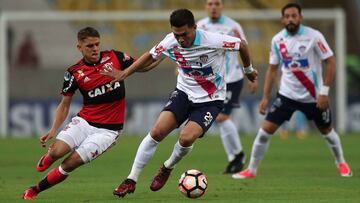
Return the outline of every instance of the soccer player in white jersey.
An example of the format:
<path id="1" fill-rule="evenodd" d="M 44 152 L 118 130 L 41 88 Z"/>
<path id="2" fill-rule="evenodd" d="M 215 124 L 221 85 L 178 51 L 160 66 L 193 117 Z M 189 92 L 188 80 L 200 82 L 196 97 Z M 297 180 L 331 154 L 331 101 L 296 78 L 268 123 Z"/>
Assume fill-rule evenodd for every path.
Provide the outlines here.
<path id="1" fill-rule="evenodd" d="M 220 136 L 229 162 L 223 173 L 228 173 L 232 174 L 241 171 L 245 162 L 245 156 L 239 136 L 238 131 L 230 116 L 233 109 L 240 107 L 239 102 L 239 98 L 243 85 L 243 81 L 244 75 L 240 65 L 238 53 L 234 52 L 227 52 L 225 60 L 226 76 L 225 74 L 226 90 L 226 97 L 224 103 L 224 107 L 216 118 L 216 121 L 220 130 Z M 242 28 L 239 23 L 228 17 L 222 14 L 222 12 L 224 5 L 222 0 L 207 0 L 205 7 L 208 14 L 208 17 L 202 19 L 197 22 L 198 28 L 208 31 L 223 34 L 225 34 L 246 40 L 246 38 Z M 255 93 L 257 86 L 257 82 L 248 82 L 250 93 Z"/>
<path id="2" fill-rule="evenodd" d="M 336 72 L 335 58 L 323 35 L 319 31 L 301 24 L 303 18 L 301 14 L 301 7 L 297 4 L 293 3 L 289 3 L 282 8 L 282 22 L 285 28 L 273 37 L 271 45 L 270 64 L 266 74 L 263 96 L 259 108 L 260 113 L 264 115 L 268 104 L 270 92 L 277 73 L 280 66 L 282 70 L 281 84 L 276 99 L 268 111 L 262 126 L 259 130 L 252 147 L 252 152 L 250 162 L 248 168 L 232 176 L 236 179 L 252 178 L 256 177 L 258 167 L 268 148 L 271 137 L 283 122 L 291 117 L 294 111 L 298 110 L 303 112 L 309 120 L 313 120 L 315 124 L 323 136 L 331 151 L 335 159 L 335 162 L 341 176 L 346 177 L 352 176 L 352 172 L 345 160 L 339 136 L 335 131 L 331 123 L 331 115 L 328 96 L 330 87 Z M 322 76 L 322 60 L 326 65 L 326 70 L 324 82 Z"/>
<path id="3" fill-rule="evenodd" d="M 170 19 L 172 33 L 168 34 L 165 38 L 148 52 L 144 53 L 134 64 L 125 71 L 116 71 L 104 72 L 104 74 L 115 77 L 115 81 L 121 81 L 133 73 L 137 70 L 157 62 L 165 57 L 168 57 L 177 63 L 179 71 L 176 88 L 170 96 L 169 100 L 160 114 L 154 126 L 141 143 L 139 147 L 129 176 L 114 190 L 113 194 L 123 198 L 128 193 L 133 193 L 135 189 L 136 183 L 141 172 L 155 152 L 158 144 L 172 131 L 185 122 L 184 128 L 181 130 L 178 141 L 174 146 L 173 152 L 160 169 L 150 185 L 151 191 L 156 191 L 162 188 L 165 184 L 174 166 L 187 154 L 192 150 L 193 144 L 197 138 L 202 137 L 209 128 L 218 114 L 222 109 L 226 91 L 226 84 L 224 80 L 225 72 L 224 64 L 225 60 L 225 53 L 228 51 L 239 51 L 243 62 L 245 75 L 252 81 L 257 78 L 257 71 L 251 67 L 251 61 L 246 42 L 231 36 L 208 32 L 197 29 L 192 12 L 186 9 L 179 9 L 172 12 Z"/>

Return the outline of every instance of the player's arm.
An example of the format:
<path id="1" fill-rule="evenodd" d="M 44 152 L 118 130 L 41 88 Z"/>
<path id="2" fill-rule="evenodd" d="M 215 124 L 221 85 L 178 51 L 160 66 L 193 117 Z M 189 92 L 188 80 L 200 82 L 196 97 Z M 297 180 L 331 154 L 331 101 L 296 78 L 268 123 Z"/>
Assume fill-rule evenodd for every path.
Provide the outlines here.
<path id="1" fill-rule="evenodd" d="M 160 58 L 156 60 L 148 66 L 147 67 L 143 67 L 143 68 L 137 70 L 137 72 L 146 72 L 151 70 L 157 66 L 157 65 L 161 63 L 161 61 L 165 58 Z"/>
<path id="2" fill-rule="evenodd" d="M 156 61 L 151 55 L 149 52 L 146 52 L 137 60 L 130 66 L 123 71 L 115 69 L 106 70 L 102 70 L 101 73 L 104 75 L 106 75 L 114 78 L 114 80 L 110 82 L 111 85 L 116 82 L 119 81 L 123 81 L 125 78 L 138 71 L 149 66 Z"/>
<path id="3" fill-rule="evenodd" d="M 273 84 L 276 79 L 277 76 L 278 64 L 270 64 L 267 70 L 265 77 L 265 81 L 264 86 L 262 99 L 259 106 L 259 110 L 260 114 L 265 114 L 266 109 L 268 105 L 270 92 L 271 92 Z"/>
<path id="4" fill-rule="evenodd" d="M 54 120 L 51 128 L 47 133 L 40 137 L 40 142 L 43 147 L 45 147 L 46 142 L 52 138 L 53 137 L 54 137 L 58 129 L 62 124 L 67 117 L 69 112 L 72 96 L 63 96 L 61 101 L 57 107 L 57 108 L 55 112 Z"/>
<path id="5" fill-rule="evenodd" d="M 334 56 L 330 56 L 329 58 L 325 59 L 326 69 L 325 77 L 323 85 L 320 89 L 319 96 L 317 100 L 317 107 L 323 110 L 329 108 L 329 98 L 328 96 L 330 87 L 332 84 L 335 76 L 336 70 L 336 61 Z"/>
<path id="6" fill-rule="evenodd" d="M 244 41 L 241 41 L 239 50 L 241 59 L 243 63 L 243 69 L 245 74 L 250 81 L 253 82 L 255 81 L 257 77 L 257 73 L 256 69 L 253 68 L 251 64 L 250 54 L 249 51 L 246 41 L 242 40 Z"/>

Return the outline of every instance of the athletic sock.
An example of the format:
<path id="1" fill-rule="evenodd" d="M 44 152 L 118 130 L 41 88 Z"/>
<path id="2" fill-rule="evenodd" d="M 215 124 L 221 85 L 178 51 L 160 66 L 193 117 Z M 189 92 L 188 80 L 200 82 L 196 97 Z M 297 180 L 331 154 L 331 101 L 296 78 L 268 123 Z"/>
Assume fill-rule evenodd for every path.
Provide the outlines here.
<path id="1" fill-rule="evenodd" d="M 61 166 L 54 168 L 53 170 L 49 172 L 47 176 L 42 180 L 34 187 L 32 187 L 37 193 L 41 192 L 63 181 L 67 178 L 69 174 L 65 171 L 63 170 Z"/>
<path id="2" fill-rule="evenodd" d="M 337 165 L 340 163 L 345 162 L 345 159 L 343 154 L 343 150 L 342 148 L 340 139 L 338 135 L 333 128 L 327 135 L 323 135 L 328 145 L 328 146 L 332 153 L 335 159 Z"/>
<path id="3" fill-rule="evenodd" d="M 250 172 L 255 174 L 257 173 L 257 169 L 267 150 L 269 146 L 269 141 L 271 137 L 271 134 L 269 134 L 266 132 L 261 128 L 260 128 L 255 139 L 253 144 L 251 156 L 249 165 L 248 169 L 249 167 Z"/>
<path id="4" fill-rule="evenodd" d="M 227 155 L 228 159 L 229 162 L 233 160 L 234 160 L 236 154 L 238 154 L 243 150 L 239 136 L 237 129 L 235 125 L 231 119 L 228 119 L 220 123 L 218 123 L 220 131 L 221 138 L 225 151 Z"/>
<path id="5" fill-rule="evenodd" d="M 130 174 L 129 174 L 128 178 L 134 180 L 136 183 L 141 172 L 148 162 L 151 159 L 155 152 L 157 148 L 158 142 L 151 137 L 150 133 L 148 133 L 140 144 L 135 157 Z"/>
<path id="6" fill-rule="evenodd" d="M 42 165 L 43 164 L 46 166 L 50 166 L 55 160 L 50 157 L 49 154 L 46 154 L 43 159 L 42 161 Z"/>
<path id="7" fill-rule="evenodd" d="M 193 146 L 188 147 L 184 147 L 180 145 L 179 140 L 174 146 L 173 151 L 169 159 L 164 162 L 164 166 L 169 169 L 175 168 L 173 167 L 185 156 L 192 150 Z"/>

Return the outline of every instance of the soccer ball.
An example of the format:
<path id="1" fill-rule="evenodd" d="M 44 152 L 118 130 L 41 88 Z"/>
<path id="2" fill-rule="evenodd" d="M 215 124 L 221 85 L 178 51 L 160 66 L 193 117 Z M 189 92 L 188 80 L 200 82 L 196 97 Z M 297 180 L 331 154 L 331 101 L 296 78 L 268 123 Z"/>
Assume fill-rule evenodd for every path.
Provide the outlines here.
<path id="1" fill-rule="evenodd" d="M 179 185 L 178 183 L 179 188 L 183 195 L 190 198 L 197 198 L 202 196 L 205 192 L 206 191 L 208 182 L 206 177 L 201 171 L 194 169 L 190 169 L 192 170 L 188 170 L 182 174 L 179 180 Z"/>

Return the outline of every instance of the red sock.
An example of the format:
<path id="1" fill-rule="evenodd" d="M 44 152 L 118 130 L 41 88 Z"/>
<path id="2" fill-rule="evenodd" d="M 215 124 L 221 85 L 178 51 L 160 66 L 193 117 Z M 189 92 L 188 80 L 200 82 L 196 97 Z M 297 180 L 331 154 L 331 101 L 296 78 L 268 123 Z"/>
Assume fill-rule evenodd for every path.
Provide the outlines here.
<path id="1" fill-rule="evenodd" d="M 52 171 L 51 170 L 45 178 L 36 185 L 36 192 L 40 192 L 49 188 L 61 182 L 67 178 L 69 176 L 63 174 L 59 171 L 59 167 L 55 167 Z"/>
<path id="2" fill-rule="evenodd" d="M 43 159 L 43 161 L 42 161 L 44 165 L 49 166 L 55 161 L 53 160 L 47 153 Z"/>

